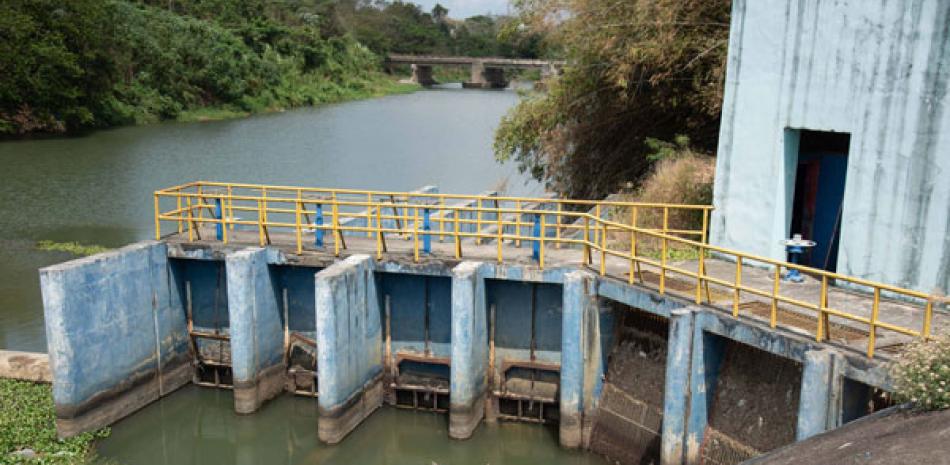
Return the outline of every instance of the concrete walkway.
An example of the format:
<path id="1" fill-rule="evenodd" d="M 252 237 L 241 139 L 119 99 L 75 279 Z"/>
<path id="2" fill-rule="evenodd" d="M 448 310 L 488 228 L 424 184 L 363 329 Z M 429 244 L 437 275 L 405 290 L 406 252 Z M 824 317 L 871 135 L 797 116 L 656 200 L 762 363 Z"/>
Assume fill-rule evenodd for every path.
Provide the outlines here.
<path id="1" fill-rule="evenodd" d="M 924 323 L 924 304 L 881 298 L 878 320 L 919 331 Z M 830 343 L 863 353 L 867 351 L 869 332 L 866 324 L 830 315 Z M 545 269 L 583 266 L 596 273 L 600 273 L 601 253 L 593 250 L 591 263 L 586 264 L 583 249 L 560 247 L 545 241 Z M 777 327 L 814 338 L 818 319 L 814 310 L 780 302 L 777 306 Z M 869 318 L 872 310 L 872 297 L 870 293 L 829 286 L 828 308 Z M 773 299 L 744 292 L 738 294 L 739 317 L 769 322 Z M 804 302 L 820 303 L 821 281 L 806 275 L 803 283 L 780 282 L 779 295 Z M 731 314 L 736 297 L 733 289 L 710 283 L 707 291 L 702 289 L 703 304 Z M 497 262 L 498 246 L 494 240 L 484 240 L 478 245 L 471 237 L 462 241 L 462 259 Z M 386 237 L 384 259 L 410 261 L 414 259 L 415 242 L 412 238 L 393 234 Z M 696 302 L 696 279 L 667 270 L 664 292 Z M 741 285 L 772 293 L 774 271 L 745 264 L 741 274 Z M 892 355 L 912 337 L 878 327 L 875 348 L 875 356 L 886 357 Z M 377 238 L 349 232 L 340 247 L 340 256 L 362 253 L 377 255 Z M 421 253 L 423 239 L 419 238 L 420 261 L 437 260 L 451 262 L 455 260 L 455 240 L 448 236 L 441 242 L 434 232 L 431 242 L 432 254 Z M 532 243 L 524 240 L 519 248 L 509 241 L 504 241 L 501 249 L 504 263 L 538 266 L 532 255 Z M 708 257 L 705 262 L 707 276 L 729 282 L 735 281 L 735 263 Z M 324 248 L 315 247 L 312 232 L 303 235 L 304 251 L 302 255 L 333 259 L 334 237 L 329 232 L 324 235 Z M 629 278 L 629 260 L 608 255 L 603 266 L 606 275 L 627 282 Z M 259 246 L 259 234 L 256 229 L 252 231 L 228 230 L 229 245 L 237 247 Z M 659 288 L 660 268 L 643 264 L 634 284 L 654 290 Z M 269 232 L 271 244 L 292 255 L 296 253 L 296 236 L 290 232 Z M 950 320 L 945 304 L 935 304 L 931 332 L 948 331 Z M 222 243 L 214 239 L 214 226 L 205 225 L 194 243 L 209 245 Z M 667 266 L 693 272 L 699 267 L 696 260 L 668 261 Z M 174 243 L 188 243 L 187 235 L 170 234 L 165 239 Z"/>

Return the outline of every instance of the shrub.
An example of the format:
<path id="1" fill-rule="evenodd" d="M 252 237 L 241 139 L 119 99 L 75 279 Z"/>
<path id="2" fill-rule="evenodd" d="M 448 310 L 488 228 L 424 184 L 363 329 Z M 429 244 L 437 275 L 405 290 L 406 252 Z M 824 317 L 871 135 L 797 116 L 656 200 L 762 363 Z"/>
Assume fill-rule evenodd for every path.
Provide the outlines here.
<path id="1" fill-rule="evenodd" d="M 916 341 L 907 345 L 892 366 L 891 373 L 894 381 L 896 398 L 900 401 L 914 403 L 917 408 L 923 410 L 937 410 L 950 408 L 950 333 L 944 333 L 928 341 Z"/>

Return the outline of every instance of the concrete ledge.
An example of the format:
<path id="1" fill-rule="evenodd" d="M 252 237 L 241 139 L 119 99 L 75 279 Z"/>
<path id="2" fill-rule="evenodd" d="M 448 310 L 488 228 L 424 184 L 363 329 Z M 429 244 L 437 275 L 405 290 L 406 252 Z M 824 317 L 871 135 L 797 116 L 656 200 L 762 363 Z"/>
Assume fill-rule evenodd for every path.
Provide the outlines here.
<path id="1" fill-rule="evenodd" d="M 319 409 L 318 436 L 321 441 L 330 444 L 338 444 L 364 420 L 377 409 L 382 406 L 383 398 L 382 372 L 375 377 L 364 388 L 354 394 L 340 407 L 330 410 L 325 410 L 321 405 Z"/>
<path id="2" fill-rule="evenodd" d="M 110 425 L 168 394 L 191 382 L 193 371 L 190 360 L 180 360 L 174 365 L 165 367 L 160 374 L 154 370 L 133 379 L 106 392 L 101 393 L 88 402 L 78 406 L 55 406 L 57 432 L 60 438 L 70 437 L 84 432 L 96 430 Z"/>
<path id="3" fill-rule="evenodd" d="M 40 353 L 0 350 L 0 378 L 13 379 L 27 381 L 47 383 L 52 382 L 52 375 L 49 364 L 49 358 L 47 354 Z"/>
<path id="4" fill-rule="evenodd" d="M 264 402 L 273 398 L 283 392 L 286 382 L 286 365 L 282 362 L 264 369 L 259 372 L 254 382 L 243 382 L 235 381 L 233 387 L 235 410 L 237 414 L 249 414 L 258 410 Z"/>

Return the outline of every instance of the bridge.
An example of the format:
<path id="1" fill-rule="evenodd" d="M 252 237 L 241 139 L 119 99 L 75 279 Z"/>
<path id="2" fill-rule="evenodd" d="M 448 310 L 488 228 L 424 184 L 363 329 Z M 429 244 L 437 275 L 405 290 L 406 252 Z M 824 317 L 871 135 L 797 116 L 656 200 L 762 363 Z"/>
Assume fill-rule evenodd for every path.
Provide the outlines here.
<path id="1" fill-rule="evenodd" d="M 508 83 L 504 74 L 504 69 L 541 69 L 543 77 L 557 75 L 566 63 L 561 60 L 517 59 L 494 57 L 436 56 L 389 54 L 386 60 L 386 66 L 390 68 L 396 65 L 410 65 L 412 69 L 412 81 L 425 86 L 435 84 L 432 74 L 432 66 L 471 66 L 470 80 L 462 85 L 467 88 L 505 88 Z"/>
<path id="2" fill-rule="evenodd" d="M 314 428 L 321 441 L 336 444 L 383 404 L 447 413 L 451 438 L 469 438 L 481 422 L 499 420 L 557 424 L 560 444 L 626 454 L 632 464 L 659 451 L 662 465 L 735 462 L 836 427 L 890 403 L 878 393 L 894 390 L 887 371 L 897 349 L 950 327 L 945 300 L 921 292 L 709 245 L 706 240 L 711 206 L 595 200 L 442 194 L 431 186 L 408 192 L 299 187 L 196 181 L 153 192 L 155 239 L 40 270 L 48 332 L 58 431 L 66 436 L 102 427 L 187 384 L 232 390 L 235 412 L 249 415 L 283 391 L 317 400 L 320 416 Z M 804 283 L 784 282 L 782 275 L 793 268 L 807 275 Z"/>

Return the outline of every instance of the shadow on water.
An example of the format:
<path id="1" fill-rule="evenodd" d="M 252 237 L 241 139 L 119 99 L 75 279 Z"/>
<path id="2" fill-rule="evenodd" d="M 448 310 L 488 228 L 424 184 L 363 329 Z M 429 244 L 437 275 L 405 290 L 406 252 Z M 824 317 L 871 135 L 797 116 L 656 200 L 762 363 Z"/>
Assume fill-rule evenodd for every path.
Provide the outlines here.
<path id="1" fill-rule="evenodd" d="M 447 416 L 401 410 L 386 407 L 376 412 L 339 445 L 326 447 L 316 439 L 317 409 L 315 400 L 285 395 L 268 403 L 260 412 L 247 417 L 234 414 L 231 393 L 189 386 L 117 424 L 111 437 L 99 443 L 97 464 L 125 463 L 146 465 L 227 464 L 302 464 L 347 465 L 356 464 L 481 465 L 490 464 L 603 465 L 606 461 L 591 454 L 563 450 L 558 447 L 556 430 L 542 426 L 512 423 L 482 424 L 471 439 L 463 441 L 450 440 L 447 435 Z"/>

